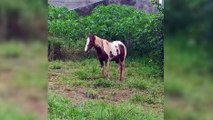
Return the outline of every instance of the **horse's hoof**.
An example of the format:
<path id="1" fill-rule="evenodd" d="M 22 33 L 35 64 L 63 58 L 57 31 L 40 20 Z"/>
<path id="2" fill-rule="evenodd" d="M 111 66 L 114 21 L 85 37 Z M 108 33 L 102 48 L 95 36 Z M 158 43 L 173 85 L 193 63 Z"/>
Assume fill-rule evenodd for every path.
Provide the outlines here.
<path id="1" fill-rule="evenodd" d="M 123 78 L 118 79 L 121 81 L 122 81 L 125 79 Z"/>

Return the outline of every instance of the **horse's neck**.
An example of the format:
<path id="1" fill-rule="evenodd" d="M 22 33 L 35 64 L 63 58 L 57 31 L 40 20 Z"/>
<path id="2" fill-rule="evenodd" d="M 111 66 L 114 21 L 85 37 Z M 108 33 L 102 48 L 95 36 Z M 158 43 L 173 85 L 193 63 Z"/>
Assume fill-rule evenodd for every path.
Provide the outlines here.
<path id="1" fill-rule="evenodd" d="M 101 47 L 102 49 L 103 45 L 103 40 L 100 38 L 96 36 L 95 43 L 96 48 L 97 47 Z"/>
<path id="2" fill-rule="evenodd" d="M 104 47 L 108 47 L 103 45 L 106 44 L 104 42 L 109 42 L 100 38 L 96 37 L 95 45 L 95 49 L 98 55 L 99 56 L 103 56 L 101 55 L 105 52 Z M 108 44 L 110 43 L 106 43 Z"/>

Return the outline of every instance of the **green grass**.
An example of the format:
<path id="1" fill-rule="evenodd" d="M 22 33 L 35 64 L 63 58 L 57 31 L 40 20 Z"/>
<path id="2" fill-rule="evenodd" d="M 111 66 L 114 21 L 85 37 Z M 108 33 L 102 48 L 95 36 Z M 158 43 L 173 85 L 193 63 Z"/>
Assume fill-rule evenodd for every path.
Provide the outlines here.
<path id="1" fill-rule="evenodd" d="M 6 103 L 2 104 L 4 103 L 0 103 L 1 107 L 0 114 L 0 118 L 3 120 L 15 120 L 13 119 L 20 120 L 38 120 L 38 118 L 34 115 L 31 113 L 26 114 L 26 111 L 24 111 L 15 105 L 13 105 Z"/>
<path id="2" fill-rule="evenodd" d="M 1 61 L 0 68 L 0 93 L 1 97 L 0 104 L 1 108 L 0 113 L 0 118 L 3 120 L 15 120 L 13 119 L 22 120 L 32 120 L 41 118 L 43 113 L 39 114 L 37 110 L 38 108 L 34 109 L 35 103 L 35 99 L 37 104 L 43 103 L 46 101 L 47 83 L 47 70 L 48 66 L 47 61 L 47 48 L 46 44 L 39 42 L 30 42 L 24 43 L 17 40 L 12 41 L 2 42 L 0 45 L 1 50 L 0 53 L 0 63 Z M 39 106 L 39 110 L 45 108 L 44 106 Z M 17 108 L 20 106 L 25 106 L 21 108 Z M 35 115 L 30 116 L 34 113 Z M 32 116 L 37 116 L 35 117 Z"/>
<path id="3" fill-rule="evenodd" d="M 149 85 L 149 83 L 148 82 L 144 80 L 140 80 L 139 78 L 139 80 L 135 79 L 131 80 L 129 80 L 128 83 L 127 83 L 130 88 L 136 88 L 141 90 L 145 90 L 148 89 Z"/>
<path id="4" fill-rule="evenodd" d="M 91 89 L 90 89 L 86 91 L 85 95 L 86 97 L 94 99 L 97 98 L 98 94 L 98 91 Z"/>
<path id="5" fill-rule="evenodd" d="M 92 102 L 88 102 L 84 104 L 77 105 L 73 104 L 70 100 L 60 95 L 58 95 L 54 93 L 49 93 L 48 108 L 49 113 L 48 115 L 48 119 L 51 120 L 61 119 L 78 120 L 127 120 L 156 120 L 163 119 L 153 114 L 143 110 L 143 108 L 138 107 L 134 105 L 128 104 L 120 104 L 116 105 L 108 103 L 94 101 Z"/>
<path id="6" fill-rule="evenodd" d="M 116 82 L 108 80 L 104 79 L 98 79 L 94 85 L 96 87 L 102 87 L 106 88 L 107 87 L 112 87 L 116 84 L 114 83 Z"/>
<path id="7" fill-rule="evenodd" d="M 211 76 L 212 63 L 207 51 L 199 45 L 194 44 L 190 44 L 190 42 L 193 42 L 193 39 L 186 39 L 185 37 L 179 36 L 180 37 L 170 38 L 165 44 L 165 86 L 166 94 L 167 102 L 166 100 L 167 105 L 165 111 L 165 118 L 171 120 L 188 119 L 199 120 L 204 119 L 208 120 L 213 119 L 213 114 L 209 111 L 213 111 L 211 103 L 212 105 L 213 98 L 210 94 L 213 92 L 212 83 L 212 74 Z"/>
<path id="8" fill-rule="evenodd" d="M 11 71 L 13 81 L 13 85 L 14 84 L 21 87 L 28 86 L 40 87 L 42 88 L 46 87 L 47 83 L 46 78 L 47 80 L 47 71 L 46 71 L 48 67 L 46 56 L 47 51 L 46 50 L 46 45 L 42 43 L 37 42 L 29 43 L 24 43 L 15 41 L 11 41 L 9 42 L 1 43 L 0 46 L 1 49 L 0 54 L 0 62 L 5 64 L 0 64 L 0 69 L 2 73 L 9 74 Z M 9 71 L 10 72 L 5 72 L 5 71 Z"/>
<path id="9" fill-rule="evenodd" d="M 77 119 L 81 120 L 85 119 L 92 120 L 124 120 L 128 119 L 137 120 L 145 119 L 149 120 L 156 119 L 163 119 L 163 114 L 162 110 L 164 101 L 164 82 L 162 77 L 160 68 L 155 64 L 151 62 L 146 58 L 128 58 L 126 61 L 126 72 L 124 81 L 119 81 L 118 76 L 118 66 L 113 61 L 110 65 L 111 78 L 109 80 L 101 76 L 98 59 L 87 59 L 79 61 L 55 61 L 49 62 L 49 71 L 50 75 L 55 75 L 58 77 L 55 81 L 58 85 L 58 83 L 62 86 L 68 86 L 71 95 L 69 96 L 62 97 L 60 92 L 55 93 L 54 90 L 50 90 L 49 103 L 49 119 Z M 74 95 L 80 96 L 80 100 L 76 103 Z M 56 64 L 60 66 L 60 69 L 55 69 Z M 144 106 L 146 108 L 144 111 Z M 69 93 L 69 91 L 65 93 Z"/>
<path id="10" fill-rule="evenodd" d="M 49 68 L 54 69 L 61 69 L 63 64 L 59 61 L 54 61 L 54 63 L 53 61 L 51 65 L 49 65 Z"/>
<path id="11" fill-rule="evenodd" d="M 142 104 L 146 103 L 151 104 L 155 104 L 156 101 L 155 101 L 153 96 L 149 95 L 141 95 L 137 94 L 133 96 L 131 100 L 133 103 L 138 103 Z"/>

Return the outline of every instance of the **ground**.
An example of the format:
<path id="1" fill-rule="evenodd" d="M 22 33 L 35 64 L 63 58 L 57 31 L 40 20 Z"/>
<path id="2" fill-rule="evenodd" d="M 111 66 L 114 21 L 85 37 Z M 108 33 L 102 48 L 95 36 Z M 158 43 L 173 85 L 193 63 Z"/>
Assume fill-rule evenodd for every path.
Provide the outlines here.
<path id="1" fill-rule="evenodd" d="M 146 59 L 134 58 L 128 58 L 126 61 L 126 78 L 123 82 L 118 80 L 118 69 L 116 63 L 111 63 L 111 79 L 109 80 L 101 77 L 100 70 L 98 63 L 98 60 L 94 58 L 95 59 L 87 59 L 80 61 L 75 61 L 69 60 L 64 62 L 62 61 L 55 61 L 49 62 L 48 75 L 48 81 L 49 99 L 48 106 L 49 114 L 49 119 L 106 119 L 127 119 L 124 114 L 127 112 L 130 119 L 163 119 L 164 88 L 163 79 L 160 73 L 160 68 L 156 65 L 150 61 Z M 79 112 L 73 116 L 73 112 L 69 111 L 62 114 L 61 112 L 55 109 L 62 109 L 62 111 L 69 109 L 75 109 Z M 94 107 L 99 107 L 104 110 L 102 111 L 109 110 L 108 112 L 98 113 L 99 110 Z M 118 112 L 113 112 L 113 109 L 117 109 Z M 88 108 L 91 104 L 93 106 Z M 91 114 L 91 109 L 93 111 Z"/>
<path id="2" fill-rule="evenodd" d="M 0 55 L 0 95 L 0 104 L 1 108 L 0 113 L 0 118 L 6 120 L 13 120 L 11 119 L 23 120 L 46 119 L 47 117 L 47 74 L 46 45 L 42 43 L 35 42 L 26 44 L 21 42 L 15 41 L 11 41 L 6 43 L 1 43 L 0 48 L 1 48 Z"/>

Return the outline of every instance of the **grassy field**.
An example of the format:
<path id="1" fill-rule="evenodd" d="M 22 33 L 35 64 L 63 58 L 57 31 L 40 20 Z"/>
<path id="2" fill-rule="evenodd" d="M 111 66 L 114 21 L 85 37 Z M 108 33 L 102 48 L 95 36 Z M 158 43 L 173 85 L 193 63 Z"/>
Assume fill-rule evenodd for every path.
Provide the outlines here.
<path id="1" fill-rule="evenodd" d="M 213 96 L 210 94 L 213 92 L 212 81 L 212 60 L 209 55 L 207 51 L 200 45 L 196 46 L 192 39 L 187 39 L 184 37 L 179 36 L 174 38 L 167 38 L 167 41 L 165 43 L 165 66 L 164 70 L 165 76 L 165 87 L 166 95 L 165 104 L 166 102 L 165 111 L 165 119 L 174 120 L 186 119 L 197 120 L 213 120 L 212 110 L 212 106 Z"/>
<path id="2" fill-rule="evenodd" d="M 0 54 L 0 104 L 1 108 L 0 113 L 0 118 L 4 120 L 11 120 L 15 119 L 20 120 L 29 120 L 46 119 L 47 115 L 47 62 L 46 53 L 47 53 L 45 44 L 39 42 L 25 43 L 18 41 L 14 40 L 9 42 L 1 43 L 0 46 L 1 49 Z"/>
<path id="3" fill-rule="evenodd" d="M 48 106 L 49 114 L 48 113 L 49 119 L 77 119 L 82 120 L 86 119 L 93 120 L 142 120 L 140 119 L 149 120 L 158 120 L 163 119 L 164 90 L 164 82 L 161 73 L 160 68 L 156 65 L 147 59 L 132 59 L 128 58 L 126 61 L 126 79 L 121 82 L 118 79 L 118 69 L 116 63 L 111 63 L 111 79 L 101 78 L 99 65 L 97 59 L 88 59 L 80 61 L 55 61 L 49 62 L 48 74 L 49 94 Z"/>

